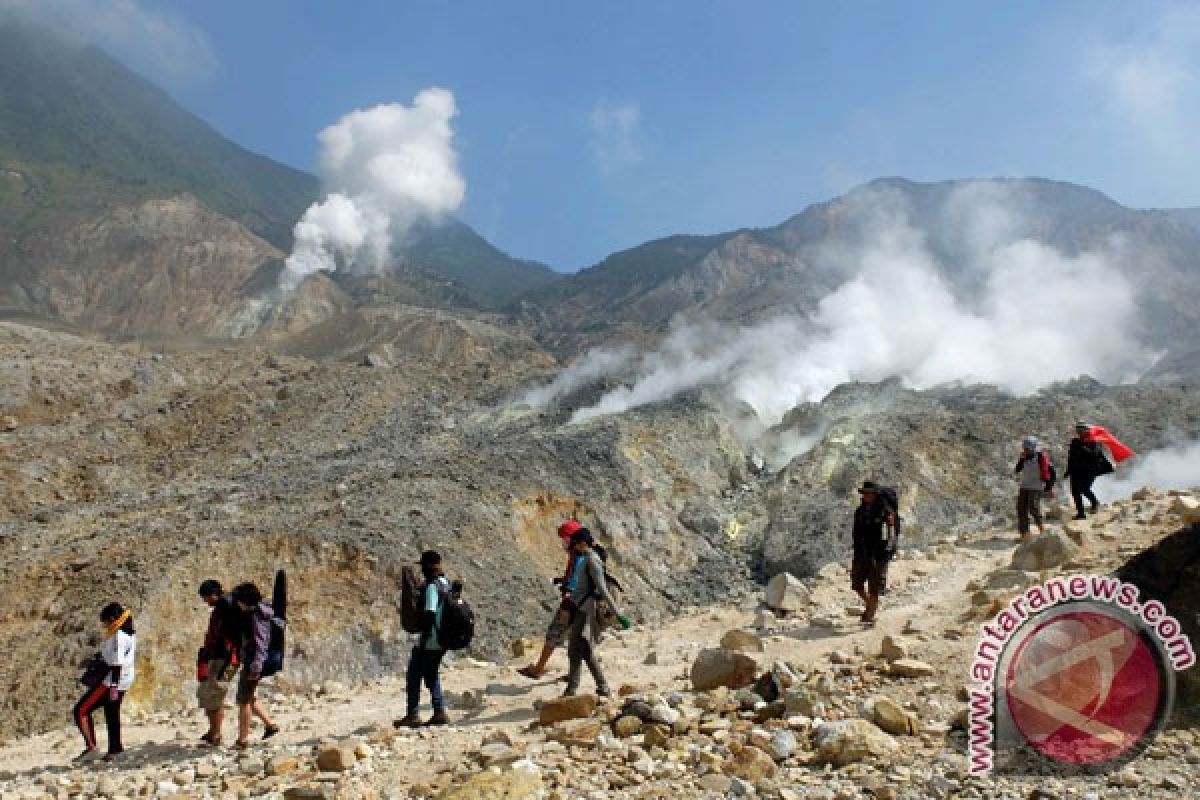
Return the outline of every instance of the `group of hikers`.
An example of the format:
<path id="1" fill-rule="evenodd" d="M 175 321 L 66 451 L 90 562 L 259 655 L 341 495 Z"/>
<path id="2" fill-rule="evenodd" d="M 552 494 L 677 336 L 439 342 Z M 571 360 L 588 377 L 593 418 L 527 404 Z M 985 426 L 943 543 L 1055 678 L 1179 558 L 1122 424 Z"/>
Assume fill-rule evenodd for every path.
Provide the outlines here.
<path id="1" fill-rule="evenodd" d="M 855 511 L 852 530 L 853 555 L 850 573 L 852 590 L 863 600 L 864 609 L 860 616 L 862 622 L 869 625 L 874 623 L 882 594 L 886 593 L 887 568 L 896 551 L 901 525 L 898 499 L 896 491 L 867 480 L 859 490 L 861 503 Z M 1088 511 L 1096 512 L 1100 504 L 1092 489 L 1095 479 L 1114 472 L 1114 462 L 1119 463 L 1134 455 L 1133 451 L 1123 444 L 1105 428 L 1080 421 L 1076 423 L 1074 436 L 1069 443 L 1066 476 L 1076 512 L 1074 520 L 1086 520 Z M 1031 520 L 1043 534 L 1044 524 L 1041 506 L 1044 497 L 1053 498 L 1058 475 L 1049 454 L 1035 435 L 1024 437 L 1013 475 L 1018 484 L 1016 507 L 1018 538 L 1023 541 L 1029 539 Z"/>
<path id="2" fill-rule="evenodd" d="M 237 748 L 248 748 L 252 719 L 260 719 L 265 740 L 281 731 L 255 696 L 260 680 L 282 667 L 281 618 L 254 583 L 241 583 L 227 594 L 218 580 L 208 578 L 199 585 L 199 594 L 211 611 L 197 661 L 197 700 L 208 719 L 208 730 L 200 737 L 204 746 L 221 746 L 225 700 L 236 676 Z M 607 627 L 632 625 L 613 594 L 622 586 L 607 570 L 607 554 L 588 528 L 572 517 L 559 525 L 557 535 L 567 558 L 562 575 L 553 579 L 561 597 L 545 633 L 544 645 L 536 662 L 520 669 L 519 674 L 534 680 L 544 677 L 553 652 L 565 643 L 568 662 L 564 695 L 573 695 L 579 690 L 583 666 L 587 666 L 599 696 L 610 696 L 612 691 L 596 655 L 596 646 Z M 402 601 L 403 628 L 416 636 L 409 658 L 406 677 L 406 714 L 393 722 L 396 729 L 449 724 L 439 672 L 447 651 L 467 647 L 473 633 L 473 615 L 461 596 L 461 584 L 446 580 L 441 554 L 429 549 L 419 556 L 419 574 L 406 568 Z M 137 640 L 130 610 L 112 602 L 100 612 L 105 637 L 100 652 L 88 663 L 82 680 L 88 689 L 74 708 L 74 718 L 86 744 L 80 760 L 98 753 L 92 714 L 102 707 L 108 732 L 107 762 L 122 753 L 120 713 L 123 698 L 134 682 Z M 901 527 L 897 490 L 866 480 L 858 490 L 861 500 L 853 515 L 851 588 L 863 600 L 862 622 L 873 625 L 886 587 L 888 565 L 896 553 Z M 1085 498 L 1094 512 L 1100 504 L 1091 489 L 1096 478 L 1114 470 L 1107 453 L 1118 463 L 1134 454 L 1105 429 L 1080 422 L 1068 449 L 1067 472 L 1078 519 L 1086 518 Z M 1025 437 L 1013 475 L 1018 483 L 1017 526 L 1021 539 L 1029 538 L 1031 521 L 1043 532 L 1042 496 L 1052 496 L 1057 477 L 1052 461 L 1035 436 Z M 423 722 L 419 715 L 422 684 L 430 694 L 433 714 Z M 277 575 L 276 603 L 286 603 L 286 591 L 280 598 Z"/>

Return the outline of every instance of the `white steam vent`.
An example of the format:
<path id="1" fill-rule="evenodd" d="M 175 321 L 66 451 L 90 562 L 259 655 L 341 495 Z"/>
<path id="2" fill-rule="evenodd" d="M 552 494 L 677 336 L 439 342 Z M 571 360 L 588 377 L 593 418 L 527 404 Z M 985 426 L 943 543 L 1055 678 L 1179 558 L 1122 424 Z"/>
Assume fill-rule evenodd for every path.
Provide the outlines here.
<path id="1" fill-rule="evenodd" d="M 321 271 L 379 272 L 386 265 L 394 243 L 401 242 L 413 225 L 422 220 L 434 220 L 459 208 L 465 196 L 465 182 L 458 170 L 451 121 L 458 111 L 452 91 L 431 87 L 418 93 L 410 107 L 395 102 L 349 113 L 319 134 L 320 148 L 319 173 L 326 196 L 310 207 L 294 228 L 295 244 L 280 280 L 284 289 L 291 290 L 310 274 Z"/>

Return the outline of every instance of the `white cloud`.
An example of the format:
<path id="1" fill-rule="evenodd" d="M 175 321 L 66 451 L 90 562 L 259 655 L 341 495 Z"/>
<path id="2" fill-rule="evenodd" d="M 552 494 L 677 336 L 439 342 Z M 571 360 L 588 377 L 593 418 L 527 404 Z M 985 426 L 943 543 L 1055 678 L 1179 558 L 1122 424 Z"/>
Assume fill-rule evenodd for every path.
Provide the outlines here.
<path id="1" fill-rule="evenodd" d="M 169 84 L 187 83 L 207 78 L 218 69 L 218 61 L 208 37 L 201 29 L 174 13 L 146 8 L 137 0 L 0 0 L 0 16 L 9 15 L 41 25 L 62 35 L 101 47 L 154 81 Z"/>
<path id="2" fill-rule="evenodd" d="M 1200 156 L 1196 144 L 1200 139 L 1200 7 L 1167 5 L 1158 14 L 1148 13 L 1142 26 L 1105 39 L 1093 47 L 1086 61 L 1086 72 L 1103 93 L 1108 103 L 1108 110 L 1121 124 L 1135 132 L 1156 156 L 1170 163 L 1200 167 Z"/>
<path id="3" fill-rule="evenodd" d="M 1127 497 L 1139 488 L 1150 487 L 1166 490 L 1200 488 L 1200 440 L 1182 442 L 1174 447 L 1151 452 L 1118 466 L 1114 479 L 1102 478 L 1095 483 L 1095 491 L 1105 501 Z"/>
<path id="4" fill-rule="evenodd" d="M 450 122 L 457 113 L 454 95 L 446 89 L 428 88 L 417 94 L 411 107 L 395 102 L 349 113 L 319 134 L 321 149 L 318 169 L 327 193 L 324 200 L 311 206 L 294 228 L 295 244 L 282 277 L 283 287 L 292 288 L 308 275 L 321 270 L 380 271 L 385 267 L 394 241 L 401 241 L 414 224 L 423 219 L 436 219 L 459 208 L 465 196 L 465 182 L 458 170 Z"/>
<path id="5" fill-rule="evenodd" d="M 639 162 L 642 158 L 642 136 L 640 108 L 635 102 L 616 104 L 601 100 L 588 115 L 591 137 L 591 149 L 597 165 L 605 173 Z"/>

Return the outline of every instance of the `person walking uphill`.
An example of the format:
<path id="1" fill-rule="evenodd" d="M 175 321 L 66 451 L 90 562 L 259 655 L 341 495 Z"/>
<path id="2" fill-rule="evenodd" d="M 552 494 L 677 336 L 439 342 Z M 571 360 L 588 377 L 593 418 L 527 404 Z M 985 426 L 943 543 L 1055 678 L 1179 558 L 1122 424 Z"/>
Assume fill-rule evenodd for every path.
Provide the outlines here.
<path id="1" fill-rule="evenodd" d="M 1025 437 L 1022 443 L 1022 451 L 1014 469 L 1014 476 L 1018 483 L 1017 511 L 1018 523 L 1018 532 L 1021 539 L 1026 539 L 1030 534 L 1030 519 L 1036 524 L 1040 533 L 1045 533 L 1041 510 L 1041 500 L 1044 494 L 1052 497 L 1055 481 L 1055 475 L 1048 456 L 1040 447 L 1038 438 L 1031 435 Z"/>
<path id="2" fill-rule="evenodd" d="M 433 714 L 424 725 L 433 726 L 449 724 L 440 679 L 439 670 L 446 651 L 439 642 L 438 631 L 441 621 L 446 594 L 450 589 L 449 583 L 444 576 L 441 554 L 431 550 L 421 553 L 419 564 L 425 581 L 421 632 L 410 656 L 406 677 L 407 711 L 404 717 L 393 722 L 394 728 L 419 727 L 423 724 L 419 716 L 421 685 L 425 684 L 431 695 Z"/>
<path id="3" fill-rule="evenodd" d="M 863 623 L 873 624 L 879 606 L 880 598 L 886 587 L 886 575 L 888 563 L 893 553 L 898 529 L 897 511 L 882 500 L 881 487 L 871 481 L 865 481 L 860 489 L 860 503 L 854 513 L 852 533 L 853 547 L 853 557 L 851 569 L 851 587 L 864 602 L 864 611 L 860 618 Z"/>
<path id="4" fill-rule="evenodd" d="M 1069 444 L 1066 476 L 1069 480 L 1070 491 L 1076 510 L 1075 520 L 1086 519 L 1083 502 L 1085 498 L 1089 501 L 1090 509 L 1093 513 L 1098 509 L 1099 503 L 1091 488 L 1097 477 L 1111 473 L 1114 469 L 1091 432 L 1091 426 L 1080 421 L 1076 426 L 1076 435 Z"/>
<path id="5" fill-rule="evenodd" d="M 555 579 L 561 595 L 560 603 L 553 616 L 545 634 L 544 645 L 537 663 L 518 669 L 519 674 L 532 679 L 541 678 L 545 673 L 547 665 L 554 651 L 563 644 L 570 624 L 573 607 L 572 595 L 576 581 L 573 569 L 577 557 L 572 550 L 571 536 L 583 527 L 576 519 L 564 521 L 558 528 L 558 537 L 563 548 L 568 554 L 563 576 Z"/>
<path id="6" fill-rule="evenodd" d="M 248 739 L 253 715 L 264 724 L 263 740 L 268 739 L 280 731 L 255 696 L 268 653 L 274 612 L 270 604 L 266 603 L 258 587 L 252 583 L 243 583 L 233 589 L 232 596 L 235 606 L 240 613 L 241 646 L 239 652 L 242 669 L 235 696 L 239 711 L 237 749 L 246 749 L 249 745 Z"/>
<path id="7" fill-rule="evenodd" d="M 615 614 L 622 628 L 628 629 L 631 625 L 630 619 L 621 612 L 608 588 L 604 565 L 598 553 L 593 550 L 594 539 L 588 528 L 580 528 L 571 535 L 571 546 L 576 559 L 571 571 L 574 581 L 573 601 L 575 608 L 568 632 L 568 653 L 569 668 L 564 696 L 575 695 L 579 687 L 583 664 L 586 663 L 596 685 L 596 693 L 604 698 L 612 695 L 595 654 L 595 646 L 599 641 L 602 631 L 601 617 L 605 611 Z"/>
<path id="8" fill-rule="evenodd" d="M 197 701 L 206 714 L 209 725 L 208 731 L 200 737 L 205 744 L 218 747 L 222 741 L 221 733 L 224 715 L 224 704 L 228 694 L 229 685 L 239 668 L 238 651 L 241 641 L 240 614 L 231 595 L 225 594 L 219 580 L 209 579 L 202 582 L 199 588 L 199 595 L 211 610 L 203 644 L 197 655 Z"/>
<path id="9" fill-rule="evenodd" d="M 134 682 L 137 641 L 131 612 L 118 603 L 107 604 L 100 612 L 100 620 L 105 629 L 104 638 L 98 660 L 93 660 L 98 669 L 89 668 L 83 679 L 89 689 L 74 707 L 73 718 L 83 737 L 86 749 L 75 760 L 86 760 L 97 752 L 96 734 L 92 715 L 97 708 L 103 707 L 108 739 L 107 752 L 102 760 L 112 762 L 124 751 L 121 736 L 120 711 L 123 698 Z"/>

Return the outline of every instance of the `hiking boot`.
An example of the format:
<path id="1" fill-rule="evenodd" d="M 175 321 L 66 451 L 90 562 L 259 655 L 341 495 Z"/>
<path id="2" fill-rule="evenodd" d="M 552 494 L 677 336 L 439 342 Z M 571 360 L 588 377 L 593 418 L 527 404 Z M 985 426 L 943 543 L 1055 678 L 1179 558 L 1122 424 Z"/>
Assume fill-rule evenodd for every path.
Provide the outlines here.
<path id="1" fill-rule="evenodd" d="M 435 711 L 435 712 L 425 724 L 425 726 L 442 726 L 450 724 L 450 719 L 444 710 Z"/>
<path id="2" fill-rule="evenodd" d="M 1073 516 L 1072 520 L 1086 520 L 1086 514 L 1081 512 Z"/>
<path id="3" fill-rule="evenodd" d="M 402 718 L 394 720 L 393 727 L 397 729 L 408 728 L 416 728 L 422 725 L 420 718 L 416 713 L 410 713 Z"/>

